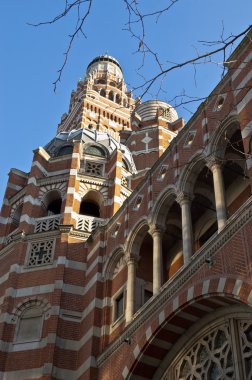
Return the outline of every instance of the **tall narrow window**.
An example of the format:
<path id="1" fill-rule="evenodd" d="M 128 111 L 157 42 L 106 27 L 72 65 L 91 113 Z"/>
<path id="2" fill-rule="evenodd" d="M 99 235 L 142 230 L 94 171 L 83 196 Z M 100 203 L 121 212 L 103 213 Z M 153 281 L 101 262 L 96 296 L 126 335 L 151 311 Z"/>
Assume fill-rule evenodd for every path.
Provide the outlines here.
<path id="1" fill-rule="evenodd" d="M 124 313 L 124 293 L 122 293 L 116 298 L 115 302 L 115 306 L 114 321 L 118 320 Z"/>

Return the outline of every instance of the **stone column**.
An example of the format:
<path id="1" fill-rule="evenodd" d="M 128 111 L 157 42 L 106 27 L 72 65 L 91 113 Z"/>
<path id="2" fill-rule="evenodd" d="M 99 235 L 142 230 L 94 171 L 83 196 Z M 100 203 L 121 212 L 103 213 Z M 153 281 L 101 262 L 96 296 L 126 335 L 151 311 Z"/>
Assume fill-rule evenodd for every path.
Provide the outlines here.
<path id="1" fill-rule="evenodd" d="M 164 231 L 161 227 L 153 225 L 150 229 L 150 232 L 152 236 L 153 240 L 153 295 L 156 295 L 159 291 L 162 285 L 163 267 L 162 245 L 162 236 Z"/>
<path id="2" fill-rule="evenodd" d="M 127 259 L 128 274 L 127 283 L 127 287 L 126 308 L 126 314 L 125 312 L 126 323 L 128 323 L 131 321 L 134 314 L 135 296 L 135 289 L 136 269 L 136 260 L 134 257 L 130 256 Z"/>
<path id="3" fill-rule="evenodd" d="M 191 199 L 187 194 L 181 193 L 180 193 L 177 198 L 177 202 L 179 203 L 181 207 L 182 221 L 182 232 L 183 248 L 183 252 L 184 266 L 188 265 L 193 252 L 193 234 L 192 229 L 191 212 L 190 207 L 191 209 Z"/>
<path id="4" fill-rule="evenodd" d="M 216 209 L 218 228 L 219 231 L 222 230 L 226 223 L 227 217 L 226 205 L 225 198 L 225 191 L 222 173 L 221 165 L 217 160 L 211 159 L 209 163 L 208 162 L 208 166 L 211 170 L 213 175 L 214 189 L 215 199 Z"/>

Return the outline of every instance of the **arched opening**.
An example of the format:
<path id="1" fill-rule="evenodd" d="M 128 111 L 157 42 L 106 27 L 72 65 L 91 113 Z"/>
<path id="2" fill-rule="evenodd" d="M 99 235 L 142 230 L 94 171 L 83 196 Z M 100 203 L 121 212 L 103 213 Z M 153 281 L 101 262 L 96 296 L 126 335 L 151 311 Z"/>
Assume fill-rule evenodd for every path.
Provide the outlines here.
<path id="1" fill-rule="evenodd" d="M 225 379 L 252 379 L 252 352 L 251 348 L 252 336 L 251 310 L 242 306 L 234 306 L 227 308 L 219 309 L 211 315 L 208 315 L 198 322 L 198 326 L 194 325 L 187 331 L 188 337 L 185 341 L 182 336 L 177 342 L 174 348 L 174 354 L 169 355 L 166 360 L 162 363 L 162 367 L 165 368 L 164 362 L 167 361 L 168 368 L 163 375 L 159 377 L 160 380 L 169 379 L 181 379 L 185 380 L 194 379 L 220 380 Z M 169 356 L 174 358 L 169 361 Z"/>
<path id="2" fill-rule="evenodd" d="M 80 207 L 79 214 L 98 218 L 101 218 L 101 205 L 102 203 L 101 194 L 95 191 L 89 191 L 84 197 L 81 202 Z"/>
<path id="3" fill-rule="evenodd" d="M 191 205 L 191 215 L 192 227 L 194 238 L 194 251 L 197 251 L 217 230 L 217 220 L 215 202 L 214 193 L 213 176 L 211 170 L 205 166 L 198 175 L 194 186 L 193 193 L 194 196 Z"/>
<path id="4" fill-rule="evenodd" d="M 139 259 L 136 272 L 136 281 L 135 298 L 136 302 L 135 309 L 137 310 L 146 302 L 152 297 L 153 293 L 153 241 L 151 236 L 148 232 L 144 234 L 141 244 L 139 248 Z"/>
<path id="5" fill-rule="evenodd" d="M 106 97 L 106 91 L 103 89 L 100 90 L 100 94 L 102 97 Z"/>
<path id="6" fill-rule="evenodd" d="M 9 233 L 13 232 L 14 230 L 18 228 L 20 221 L 22 213 L 23 203 L 19 205 L 18 205 L 15 210 L 11 218 L 10 230 Z"/>
<path id="7" fill-rule="evenodd" d="M 251 193 L 251 188 L 248 174 L 247 172 L 246 159 L 244 151 L 243 140 L 241 134 L 240 129 L 237 129 L 230 137 L 226 136 L 225 137 L 227 144 L 225 152 L 223 168 L 223 178 L 225 189 L 226 201 L 227 213 L 229 217 L 250 197 Z"/>
<path id="8" fill-rule="evenodd" d="M 81 202 L 79 214 L 84 215 L 96 217 L 100 218 L 100 209 L 99 205 L 95 202 L 91 200 L 86 199 Z"/>
<path id="9" fill-rule="evenodd" d="M 163 261 L 163 283 L 167 282 L 183 265 L 183 248 L 182 235 L 181 212 L 181 208 L 179 204 L 174 200 L 170 207 L 166 217 L 165 228 L 165 232 L 163 235 L 162 243 Z"/>
<path id="10" fill-rule="evenodd" d="M 57 190 L 52 190 L 45 195 L 42 201 L 42 205 L 43 205 L 45 212 L 44 211 L 45 216 L 48 216 L 57 215 L 61 213 L 62 200 L 60 192 Z"/>
<path id="11" fill-rule="evenodd" d="M 118 94 L 116 94 L 116 103 L 119 104 L 121 103 L 121 96 Z"/>
<path id="12" fill-rule="evenodd" d="M 159 380 L 212 380 L 251 379 L 252 371 L 252 360 L 251 339 L 252 333 L 251 308 L 227 297 L 218 297 L 215 292 L 213 297 L 206 297 L 190 302 L 185 306 L 179 304 L 175 313 L 171 301 L 170 308 L 163 308 L 168 310 L 167 320 L 162 322 L 152 334 L 146 342 L 139 347 L 140 352 L 135 361 L 128 361 L 127 365 L 130 370 L 128 379 L 133 380 L 138 379 L 140 374 L 145 374 L 144 378 Z M 133 337 L 136 341 L 141 341 L 141 330 Z M 159 319 L 157 311 L 156 322 Z M 185 289 L 184 295 L 188 293 Z"/>
<path id="13" fill-rule="evenodd" d="M 57 155 L 60 156 L 71 154 L 72 154 L 73 150 L 73 146 L 71 145 L 68 145 L 61 147 L 59 150 Z"/>
<path id="14" fill-rule="evenodd" d="M 114 93 L 115 92 L 111 91 L 109 93 L 108 99 L 109 97 L 109 100 L 114 101 Z"/>

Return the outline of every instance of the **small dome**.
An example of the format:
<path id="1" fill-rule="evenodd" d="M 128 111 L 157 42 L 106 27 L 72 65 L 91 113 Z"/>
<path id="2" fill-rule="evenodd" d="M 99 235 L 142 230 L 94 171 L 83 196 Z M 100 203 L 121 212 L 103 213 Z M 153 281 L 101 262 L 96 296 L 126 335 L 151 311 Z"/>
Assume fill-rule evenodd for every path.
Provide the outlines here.
<path id="1" fill-rule="evenodd" d="M 170 105 L 168 103 L 157 100 L 150 100 L 144 102 L 138 106 L 136 107 L 135 112 L 140 116 L 142 121 L 146 121 L 151 120 L 156 118 L 158 110 L 163 111 L 162 117 L 163 117 L 168 120 L 166 121 L 172 122 L 176 121 L 178 119 L 178 115 L 175 109 Z"/>
<path id="2" fill-rule="evenodd" d="M 107 55 L 101 55 L 92 60 L 88 66 L 87 69 L 86 75 L 89 75 L 93 73 L 93 72 L 102 71 L 102 72 L 106 71 L 122 79 L 123 77 L 122 69 L 119 63 L 114 57 Z"/>

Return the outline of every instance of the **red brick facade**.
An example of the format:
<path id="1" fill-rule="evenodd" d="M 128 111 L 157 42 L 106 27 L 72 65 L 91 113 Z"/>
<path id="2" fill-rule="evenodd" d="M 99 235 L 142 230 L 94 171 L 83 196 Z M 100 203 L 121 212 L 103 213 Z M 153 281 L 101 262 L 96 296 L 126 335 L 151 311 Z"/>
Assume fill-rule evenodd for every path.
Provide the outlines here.
<path id="1" fill-rule="evenodd" d="M 170 105 L 157 101 L 148 101 L 138 105 L 127 90 L 119 64 L 112 56 L 97 57 L 89 66 L 84 80 L 78 82 L 77 90 L 72 93 L 68 114 L 63 115 L 56 137 L 43 148 L 36 149 L 29 174 L 11 168 L 0 218 L 0 309 L 0 379 L 85 379 L 100 380 L 189 379 L 196 372 L 208 379 L 252 379 L 252 330 L 251 318 L 252 294 L 252 200 L 251 196 L 252 176 L 251 138 L 252 132 L 252 36 L 245 38 L 232 55 L 226 75 L 186 125 Z"/>

